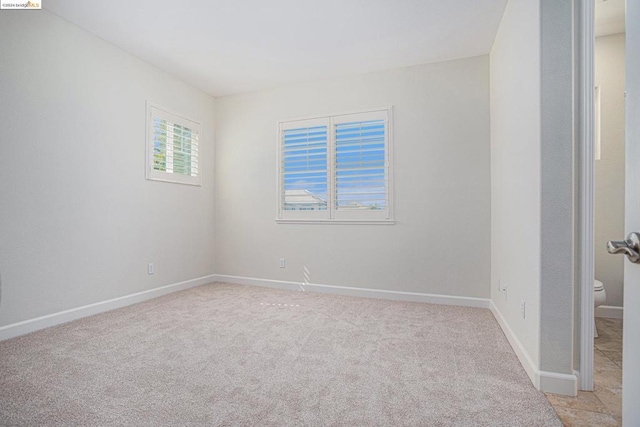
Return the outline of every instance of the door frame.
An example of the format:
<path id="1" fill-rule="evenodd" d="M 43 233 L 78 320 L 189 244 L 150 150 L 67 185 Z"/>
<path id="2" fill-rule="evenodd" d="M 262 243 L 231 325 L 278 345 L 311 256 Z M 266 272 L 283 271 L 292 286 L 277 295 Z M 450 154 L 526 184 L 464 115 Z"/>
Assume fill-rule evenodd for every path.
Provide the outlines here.
<path id="1" fill-rule="evenodd" d="M 594 201 L 595 191 L 595 125 L 594 93 L 595 83 L 595 68 L 594 64 L 595 46 L 595 1 L 582 1 L 574 3 L 576 7 L 575 53 L 577 57 L 575 75 L 577 80 L 576 91 L 576 148 L 578 170 L 576 175 L 577 183 L 577 234 L 576 239 L 578 250 L 576 256 L 578 270 L 579 308 L 579 316 L 580 322 L 578 334 L 580 344 L 579 365 L 579 390 L 593 391 L 594 351 L 594 297 L 593 290 L 595 275 L 594 231 L 595 223 Z"/>

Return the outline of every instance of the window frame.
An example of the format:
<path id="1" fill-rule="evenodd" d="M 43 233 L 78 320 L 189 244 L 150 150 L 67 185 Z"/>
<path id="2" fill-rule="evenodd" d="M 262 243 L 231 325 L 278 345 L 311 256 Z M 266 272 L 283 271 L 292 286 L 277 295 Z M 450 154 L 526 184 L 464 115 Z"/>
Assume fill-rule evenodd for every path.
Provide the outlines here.
<path id="1" fill-rule="evenodd" d="M 276 223 L 333 224 L 375 224 L 390 225 L 395 223 L 393 215 L 393 106 L 386 106 L 377 108 L 365 109 L 340 113 L 310 116 L 281 120 L 277 124 L 277 196 Z M 334 207 L 336 178 L 335 163 L 336 148 L 335 125 L 356 121 L 381 120 L 385 120 L 385 164 L 387 184 L 386 191 L 387 205 L 385 210 L 339 210 Z M 283 143 L 283 134 L 284 130 L 308 127 L 320 124 L 326 124 L 327 130 L 327 209 L 310 211 L 306 210 L 284 210 L 284 177 L 282 169 Z"/>
<path id="2" fill-rule="evenodd" d="M 201 122 L 187 117 L 183 114 L 178 113 L 152 102 L 147 101 L 146 108 L 146 155 L 145 178 L 148 180 L 196 186 L 202 186 L 202 156 L 199 155 L 201 147 L 202 135 L 202 127 Z M 160 118 L 185 127 L 197 132 L 198 138 L 198 155 L 196 155 L 198 166 L 197 176 L 154 170 L 154 151 L 153 122 L 155 117 Z"/>

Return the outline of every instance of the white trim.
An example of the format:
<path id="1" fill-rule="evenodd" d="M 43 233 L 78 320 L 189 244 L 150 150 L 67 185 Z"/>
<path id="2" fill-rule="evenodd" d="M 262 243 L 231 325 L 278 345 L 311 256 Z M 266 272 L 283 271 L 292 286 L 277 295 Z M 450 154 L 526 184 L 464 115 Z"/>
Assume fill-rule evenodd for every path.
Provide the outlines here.
<path id="1" fill-rule="evenodd" d="M 608 306 L 604 305 L 596 308 L 595 311 L 595 316 L 604 318 L 623 319 L 623 307 L 615 306 Z"/>
<path id="2" fill-rule="evenodd" d="M 257 286 L 280 289 L 306 291 L 332 294 L 402 301 L 420 302 L 427 303 L 460 306 L 482 308 L 489 308 L 490 300 L 485 298 L 466 297 L 398 291 L 328 285 L 255 278 L 226 275 L 215 275 L 216 282 L 223 282 L 235 284 Z"/>
<path id="3" fill-rule="evenodd" d="M 578 390 L 578 380 L 579 376 L 574 373 L 572 374 L 564 374 L 552 372 L 539 371 L 538 374 L 539 389 L 544 392 L 568 396 L 577 396 Z"/>
<path id="4" fill-rule="evenodd" d="M 595 87 L 594 104 L 595 102 L 594 111 L 594 115 L 595 119 L 594 124 L 594 136 L 595 140 L 594 147 L 594 156 L 595 160 L 601 160 L 601 128 L 602 124 L 601 115 L 601 86 L 599 85 Z"/>
<path id="5" fill-rule="evenodd" d="M 536 388 L 542 391 L 557 394 L 572 396 L 576 396 L 578 388 L 578 375 L 574 374 L 565 374 L 542 371 L 539 370 L 522 344 L 508 324 L 495 304 L 491 300 L 490 305 L 490 309 L 496 320 L 503 331 L 508 341 L 532 383 Z"/>
<path id="6" fill-rule="evenodd" d="M 188 118 L 184 115 L 173 111 L 157 104 L 147 100 L 146 105 L 146 137 L 145 141 L 146 151 L 145 177 L 147 180 L 165 182 L 202 187 L 202 158 L 199 154 L 202 148 L 201 143 L 203 139 L 202 126 L 201 122 Z M 167 172 L 158 171 L 153 169 L 153 116 L 162 118 L 169 121 L 173 121 L 197 131 L 198 141 L 198 155 L 196 156 L 198 167 L 196 176 Z"/>
<path id="7" fill-rule="evenodd" d="M 215 281 L 215 275 L 209 275 L 156 288 L 120 297 L 75 308 L 23 321 L 0 327 L 0 341 L 8 339 L 89 316 L 120 308 L 179 291 L 210 283 Z"/>
<path id="8" fill-rule="evenodd" d="M 279 120 L 278 124 L 285 122 L 296 121 L 300 121 L 314 119 L 325 118 L 329 118 L 335 116 L 339 116 L 356 114 L 374 112 L 393 109 L 393 105 L 388 105 L 375 108 L 367 108 L 342 112 L 325 114 L 321 114 L 302 116 Z"/>
<path id="9" fill-rule="evenodd" d="M 521 343 L 504 318 L 496 305 L 491 300 L 490 309 L 506 337 L 524 369 L 535 387 L 539 389 L 539 379 L 537 374 L 538 372 L 537 368 L 529 354 Z"/>
<path id="10" fill-rule="evenodd" d="M 287 224 L 326 224 L 349 225 L 371 225 L 375 224 L 380 225 L 391 225 L 395 224 L 395 220 L 383 219 L 373 220 L 347 220 L 343 219 L 339 220 L 323 219 L 316 219 L 312 220 L 302 219 L 276 219 L 276 223 Z"/>
<path id="11" fill-rule="evenodd" d="M 311 128 L 320 127 L 324 126 L 328 128 L 329 126 L 329 117 L 323 117 L 312 118 L 301 120 L 279 121 L 279 128 L 281 131 L 292 130 L 296 130 L 300 128 Z"/>
<path id="12" fill-rule="evenodd" d="M 579 391 L 579 385 L 581 382 L 581 375 L 579 371 L 578 370 L 574 370 L 573 373 L 576 379 L 576 397 Z"/>
<path id="13" fill-rule="evenodd" d="M 594 245 L 594 177 L 595 162 L 594 145 L 594 89 L 595 85 L 594 54 L 595 32 L 594 15 L 594 2 L 579 2 L 578 15 L 579 24 L 577 37 L 579 64 L 579 77 L 580 103 L 577 109 L 582 141 L 577 140 L 580 152 L 580 174 L 578 186 L 580 204 L 578 214 L 579 234 L 580 238 L 577 256 L 580 268 L 580 372 L 580 390 L 593 391 L 594 349 L 594 301 L 593 288 L 595 264 Z"/>

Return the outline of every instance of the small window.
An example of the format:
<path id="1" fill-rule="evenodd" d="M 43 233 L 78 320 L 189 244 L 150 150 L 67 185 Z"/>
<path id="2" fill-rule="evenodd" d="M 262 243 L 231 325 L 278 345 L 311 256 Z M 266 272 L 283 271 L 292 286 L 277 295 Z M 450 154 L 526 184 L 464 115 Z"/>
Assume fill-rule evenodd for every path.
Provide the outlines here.
<path id="1" fill-rule="evenodd" d="M 283 222 L 296 221 L 345 222 L 391 222 L 391 197 L 390 126 L 391 108 L 377 110 L 279 122 L 279 165 L 278 220 Z"/>
<path id="2" fill-rule="evenodd" d="M 147 107 L 147 160 L 146 175 L 147 179 L 193 185 L 201 185 L 199 161 L 199 140 L 201 125 L 197 122 L 171 112 L 148 102 Z"/>

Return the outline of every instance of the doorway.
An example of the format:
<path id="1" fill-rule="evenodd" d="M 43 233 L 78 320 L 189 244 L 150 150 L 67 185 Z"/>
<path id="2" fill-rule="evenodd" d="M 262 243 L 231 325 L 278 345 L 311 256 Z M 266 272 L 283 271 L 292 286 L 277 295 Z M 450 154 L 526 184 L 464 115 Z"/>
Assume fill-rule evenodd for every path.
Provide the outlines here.
<path id="1" fill-rule="evenodd" d="M 624 257 L 610 255 L 606 249 L 607 240 L 624 238 L 625 227 L 625 0 L 596 0 L 589 4 L 584 3 L 579 18 L 582 44 L 579 48 L 581 96 L 579 110 L 579 138 L 583 143 L 579 147 L 579 201 L 580 221 L 577 229 L 579 250 L 580 344 L 580 390 L 593 391 L 595 405 L 601 404 L 603 410 L 621 419 L 622 413 L 622 350 L 624 263 Z M 594 339 L 597 329 L 599 337 Z"/>
<path id="2" fill-rule="evenodd" d="M 594 278 L 595 327 L 593 391 L 596 398 L 616 417 L 622 417 L 622 354 L 623 318 L 624 257 L 611 255 L 607 250 L 607 241 L 624 236 L 625 226 L 625 34 L 625 0 L 597 0 L 595 6 L 595 34 L 594 57 L 595 80 L 594 105 Z"/>

